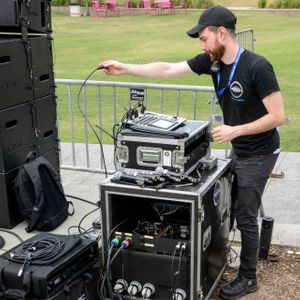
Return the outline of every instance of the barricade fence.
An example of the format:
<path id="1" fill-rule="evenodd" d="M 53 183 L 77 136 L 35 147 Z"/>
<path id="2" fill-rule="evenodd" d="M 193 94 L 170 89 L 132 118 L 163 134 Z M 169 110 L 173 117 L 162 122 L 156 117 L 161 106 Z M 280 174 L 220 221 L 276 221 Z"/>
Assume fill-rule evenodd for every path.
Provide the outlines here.
<path id="1" fill-rule="evenodd" d="M 147 110 L 164 114 L 181 116 L 187 119 L 210 120 L 216 123 L 221 112 L 217 103 L 213 87 L 203 86 L 160 84 L 104 81 L 87 80 L 83 86 L 84 80 L 56 79 L 58 102 L 58 118 L 59 136 L 61 143 L 60 160 L 62 169 L 80 170 L 98 173 L 111 173 L 115 171 L 114 162 L 113 131 L 114 125 L 119 123 L 127 110 L 137 105 L 141 100 L 135 100 L 131 98 L 139 99 L 139 93 L 143 94 L 143 103 Z M 254 38 L 252 28 L 237 33 L 238 40 L 244 48 L 253 51 Z M 228 144 L 225 149 L 227 155 Z"/>

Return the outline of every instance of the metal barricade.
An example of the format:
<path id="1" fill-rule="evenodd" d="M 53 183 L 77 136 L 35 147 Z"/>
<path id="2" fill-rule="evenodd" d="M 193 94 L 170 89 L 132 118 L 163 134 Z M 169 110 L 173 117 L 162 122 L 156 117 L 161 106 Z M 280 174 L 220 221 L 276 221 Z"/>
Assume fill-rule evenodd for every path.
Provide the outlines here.
<path id="1" fill-rule="evenodd" d="M 103 142 L 105 141 L 104 134 L 110 135 L 112 133 L 107 132 L 107 127 L 119 123 L 122 115 L 127 110 L 134 106 L 138 102 L 131 100 L 130 96 L 132 89 L 144 91 L 145 96 L 143 102 L 146 107 L 151 106 L 155 106 L 157 112 L 175 115 L 180 115 L 190 119 L 199 119 L 199 105 L 203 106 L 206 120 L 210 118 L 210 106 L 208 105 L 214 97 L 214 87 L 202 86 L 174 85 L 142 83 L 116 82 L 104 81 L 87 81 L 82 88 L 81 94 L 78 94 L 79 87 L 85 82 L 81 80 L 56 79 L 58 94 L 58 118 L 61 143 L 61 160 L 62 164 L 60 168 L 81 170 L 93 172 L 104 172 L 107 166 L 108 173 L 114 172 L 113 160 L 114 158 L 112 154 L 113 146 Z M 105 154 L 108 158 L 107 162 L 103 161 L 102 149 L 95 143 L 90 142 L 91 134 L 89 134 L 89 129 L 90 125 L 94 128 L 99 138 L 98 142 L 103 145 Z M 82 111 L 81 120 L 83 135 L 78 138 L 78 124 L 73 120 L 80 110 Z M 69 121 L 68 127 L 66 122 L 62 123 L 60 119 L 60 111 L 64 111 L 64 114 L 69 113 Z M 190 103 L 188 111 L 190 115 L 185 115 L 187 111 L 183 112 L 181 105 L 183 97 L 185 104 Z M 107 114 L 103 111 L 110 102 L 112 110 L 109 118 L 112 123 L 109 123 Z M 62 130 L 68 130 L 70 137 L 62 136 Z M 97 121 L 92 124 L 89 118 L 97 116 Z M 94 104 L 92 110 L 88 109 L 90 99 Z M 87 89 L 91 90 L 92 97 L 88 96 Z M 121 94 L 122 101 L 118 98 L 118 94 Z M 126 97 L 126 108 L 123 105 Z M 165 105 L 170 108 L 166 111 Z M 112 91 L 108 94 L 107 89 Z M 75 87 L 77 88 L 74 94 Z M 120 105 L 120 100 L 123 104 Z"/>

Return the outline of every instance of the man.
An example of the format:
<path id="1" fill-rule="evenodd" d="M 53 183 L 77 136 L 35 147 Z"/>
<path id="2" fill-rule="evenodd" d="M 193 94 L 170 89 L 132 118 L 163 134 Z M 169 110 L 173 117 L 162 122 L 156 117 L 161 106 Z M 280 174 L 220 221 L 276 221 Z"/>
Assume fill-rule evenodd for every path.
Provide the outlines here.
<path id="1" fill-rule="evenodd" d="M 267 181 L 279 154 L 279 136 L 276 127 L 284 124 L 285 120 L 282 96 L 271 64 L 264 58 L 242 48 L 237 41 L 235 33 L 236 17 L 231 11 L 221 6 L 215 6 L 204 11 L 200 17 L 197 25 L 186 33 L 191 37 L 200 39 L 201 48 L 204 52 L 187 61 L 175 63 L 156 62 L 142 65 L 126 64 L 115 61 L 105 61 L 100 64 L 107 74 L 116 75 L 128 74 L 130 75 L 160 78 L 192 74 L 211 74 L 219 103 L 223 111 L 224 125 L 215 127 L 212 131 L 213 138 L 220 143 L 231 141 L 232 145 L 231 162 L 231 168 L 234 178 L 232 189 L 232 219 L 236 218 L 238 228 L 241 232 L 241 249 L 239 274 L 235 280 L 221 289 L 220 296 L 224 299 L 237 299 L 248 293 L 255 292 L 258 288 L 256 276 L 256 268 L 258 244 L 258 229 L 257 220 L 258 212 L 261 202 L 261 197 Z"/>

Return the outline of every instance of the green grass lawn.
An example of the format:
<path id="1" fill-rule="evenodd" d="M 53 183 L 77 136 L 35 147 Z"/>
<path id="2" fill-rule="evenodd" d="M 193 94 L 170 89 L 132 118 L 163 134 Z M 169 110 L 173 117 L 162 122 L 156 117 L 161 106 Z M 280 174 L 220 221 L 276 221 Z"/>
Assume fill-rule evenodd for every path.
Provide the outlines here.
<path id="1" fill-rule="evenodd" d="M 62 14 L 53 14 L 53 26 L 55 73 L 55 78 L 78 79 L 84 79 L 102 60 L 113 59 L 131 63 L 144 63 L 154 61 L 181 61 L 192 57 L 199 52 L 199 41 L 188 37 L 185 32 L 195 24 L 199 17 L 199 13 L 193 12 L 185 15 L 165 16 L 128 16 L 104 18 L 99 19 L 90 17 L 73 18 Z M 284 14 L 275 14 L 261 11 L 257 13 L 244 11 L 236 13 L 238 18 L 238 29 L 253 28 L 256 38 L 255 51 L 265 56 L 273 65 L 284 97 L 286 114 L 291 121 L 280 129 L 283 151 L 300 151 L 300 103 L 299 99 L 300 33 L 300 17 Z M 127 76 L 119 77 L 107 76 L 100 71 L 93 75 L 92 80 L 113 81 L 144 82 L 197 85 L 211 85 L 211 79 L 207 76 L 191 76 L 161 80 L 149 79 Z M 68 111 L 66 100 L 67 93 L 60 87 L 57 89 L 59 105 L 61 136 L 62 141 L 68 141 L 70 137 Z M 106 117 L 103 127 L 107 129 L 111 128 L 113 123 L 112 114 L 112 98 L 106 97 L 103 101 L 104 113 Z M 82 141 L 83 132 L 81 116 L 75 106 L 74 115 L 76 141 Z M 118 107 L 125 108 L 127 101 L 126 95 L 121 95 L 117 97 L 125 99 L 118 101 Z M 96 105 L 89 110 L 89 118 L 96 119 Z M 181 109 L 187 113 L 193 109 L 187 103 L 183 103 Z M 74 89 L 74 101 L 78 90 Z M 96 142 L 91 135 L 90 142 Z M 157 103 L 157 111 L 159 111 L 159 104 Z M 105 142 L 110 142 L 108 137 Z M 118 116 L 123 112 L 122 108 Z M 87 106 L 91 106 L 90 101 Z"/>

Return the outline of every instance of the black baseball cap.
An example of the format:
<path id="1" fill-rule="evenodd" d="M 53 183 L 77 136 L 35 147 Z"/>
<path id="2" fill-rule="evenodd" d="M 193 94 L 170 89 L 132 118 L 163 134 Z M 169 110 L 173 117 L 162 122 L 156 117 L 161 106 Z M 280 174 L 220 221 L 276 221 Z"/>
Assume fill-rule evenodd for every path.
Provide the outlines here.
<path id="1" fill-rule="evenodd" d="M 227 28 L 234 29 L 235 31 L 235 27 L 237 19 L 235 15 L 228 9 L 222 6 L 218 5 L 219 6 L 214 6 L 205 10 L 201 15 L 199 19 L 198 24 L 187 32 L 188 35 L 193 38 L 198 38 L 199 36 L 199 32 L 201 31 L 208 26 L 216 26 L 218 27 L 223 26 Z"/>

